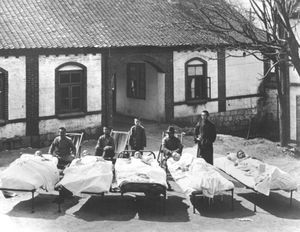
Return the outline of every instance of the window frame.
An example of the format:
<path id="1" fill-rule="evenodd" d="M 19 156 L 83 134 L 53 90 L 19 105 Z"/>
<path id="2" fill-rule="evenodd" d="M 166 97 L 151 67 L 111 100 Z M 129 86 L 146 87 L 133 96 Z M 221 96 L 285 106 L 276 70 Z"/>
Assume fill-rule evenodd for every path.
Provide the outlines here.
<path id="1" fill-rule="evenodd" d="M 127 97 L 129 98 L 146 100 L 146 63 L 140 62 L 131 62 L 126 64 L 128 65 L 126 66 L 127 70 Z M 135 65 L 142 67 L 139 71 L 140 71 L 142 76 L 139 76 L 137 82 L 137 93 L 136 95 L 132 94 L 131 87 L 131 80 L 134 80 L 131 78 L 130 70 L 130 66 L 132 66 Z"/>
<path id="2" fill-rule="evenodd" d="M 84 115 L 87 111 L 87 76 L 86 67 L 83 65 L 79 63 L 75 62 L 68 62 L 58 66 L 55 70 L 55 112 L 56 116 L 61 117 L 75 117 Z M 74 87 L 75 86 L 80 86 L 80 108 L 77 110 L 67 109 L 69 110 L 62 109 L 61 102 L 62 104 L 62 98 L 60 94 L 61 87 L 68 87 L 68 91 L 72 91 L 72 87 Z M 80 82 L 76 83 L 72 83 L 70 79 L 70 83 L 60 83 L 60 79 L 61 73 L 67 73 L 71 76 L 72 73 L 76 73 L 77 72 L 81 72 L 82 76 L 81 74 Z M 61 69 L 66 66 L 76 66 L 82 70 L 61 70 Z M 71 94 L 70 98 L 73 99 L 72 94 Z"/>
<path id="3" fill-rule="evenodd" d="M 193 102 L 200 103 L 206 103 L 211 97 L 211 78 L 207 76 L 207 62 L 204 60 L 198 57 L 194 57 L 196 58 L 189 59 L 189 60 L 185 62 L 185 96 L 186 102 L 191 103 L 195 103 Z M 202 87 L 206 89 L 205 95 L 207 95 L 205 97 L 201 97 L 195 98 L 197 97 L 192 98 L 191 93 L 190 79 L 193 78 L 198 78 L 196 77 L 203 78 L 205 79 L 201 81 L 204 81 L 205 85 L 206 86 Z M 188 75 L 188 68 L 191 67 L 198 67 L 196 66 L 201 66 L 203 70 L 203 74 L 201 75 L 196 75 L 192 76 Z M 192 63 L 194 61 L 198 61 L 202 63 L 201 65 L 197 65 L 197 64 L 190 65 L 191 61 Z"/>

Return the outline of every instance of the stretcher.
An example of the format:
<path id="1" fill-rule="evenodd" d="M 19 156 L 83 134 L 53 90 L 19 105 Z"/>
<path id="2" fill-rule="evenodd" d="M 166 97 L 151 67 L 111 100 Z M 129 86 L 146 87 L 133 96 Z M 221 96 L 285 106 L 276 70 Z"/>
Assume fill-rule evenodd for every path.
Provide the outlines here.
<path id="1" fill-rule="evenodd" d="M 214 165 L 220 170 L 247 188 L 252 190 L 257 194 L 262 194 L 268 197 L 271 191 L 277 191 L 282 190 L 290 193 L 290 206 L 292 206 L 292 200 L 293 192 L 297 190 L 297 183 L 295 179 L 287 173 L 272 165 L 266 164 L 259 160 L 250 157 L 242 160 L 231 160 L 227 157 L 222 157 L 214 159 Z M 256 213 L 256 205 L 254 202 L 254 210 Z"/>
<path id="2" fill-rule="evenodd" d="M 31 200 L 31 208 L 32 214 L 34 211 L 34 193 L 39 189 L 43 189 L 47 191 L 53 191 L 55 185 L 59 180 L 59 171 L 57 167 L 58 159 L 48 154 L 44 154 L 40 156 L 31 154 L 22 154 L 20 157 L 10 164 L 8 168 L 3 171 L 0 175 L 0 190 L 4 191 L 21 192 L 30 192 L 32 197 Z"/>
<path id="3" fill-rule="evenodd" d="M 101 157 L 87 155 L 83 157 L 74 159 L 71 163 L 63 172 L 63 178 L 57 183 L 55 188 L 59 190 L 63 187 L 72 193 L 73 195 L 80 196 L 83 194 L 94 195 L 99 195 L 103 197 L 105 193 L 108 193 L 110 189 L 113 177 L 113 173 L 112 162 L 105 160 Z M 61 202 L 59 202 L 59 211 L 61 211 Z"/>
<path id="4" fill-rule="evenodd" d="M 168 169 L 174 180 L 178 185 L 181 189 L 184 194 L 191 197 L 192 202 L 195 202 L 197 196 L 201 196 L 209 199 L 209 203 L 213 201 L 214 197 L 218 195 L 223 195 L 228 193 L 226 192 L 231 192 L 231 208 L 233 211 L 234 205 L 234 186 L 232 182 L 224 178 L 212 165 L 208 164 L 205 160 L 201 158 L 197 158 L 193 155 L 189 153 L 183 153 L 179 161 L 174 161 L 173 157 L 167 160 L 167 165 Z M 193 204 L 193 211 L 195 214 L 195 208 Z"/>
<path id="5" fill-rule="evenodd" d="M 119 154 L 115 164 L 115 169 L 116 181 L 119 188 L 120 188 L 120 192 L 123 198 L 125 193 L 131 192 L 136 193 L 145 193 L 146 196 L 160 196 L 162 200 L 162 205 L 163 213 L 165 213 L 166 202 L 167 196 L 166 191 L 167 187 L 166 178 L 166 174 L 165 170 L 160 167 L 155 155 L 152 151 L 141 151 L 143 157 L 135 158 L 132 151 L 127 150 L 120 153 Z"/>

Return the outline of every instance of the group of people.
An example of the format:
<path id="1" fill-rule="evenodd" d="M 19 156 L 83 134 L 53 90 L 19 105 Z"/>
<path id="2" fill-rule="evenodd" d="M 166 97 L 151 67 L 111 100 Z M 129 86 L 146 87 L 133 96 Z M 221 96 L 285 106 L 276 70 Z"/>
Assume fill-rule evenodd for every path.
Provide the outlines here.
<path id="1" fill-rule="evenodd" d="M 194 131 L 194 141 L 198 144 L 197 157 L 202 157 L 207 163 L 213 164 L 213 143 L 216 138 L 216 130 L 214 124 L 208 120 L 209 116 L 208 110 L 201 113 L 201 119 L 197 124 Z M 59 130 L 59 136 L 54 139 L 49 149 L 49 153 L 58 157 L 58 167 L 63 167 L 69 164 L 75 157 L 76 149 L 71 139 L 66 136 L 66 129 L 62 126 Z M 179 138 L 175 136 L 176 132 L 174 126 L 169 126 L 162 141 L 162 150 L 164 157 L 164 161 L 171 157 L 175 159 L 179 159 L 182 152 L 183 146 Z M 103 135 L 100 136 L 95 147 L 95 155 L 103 157 L 105 159 L 114 160 L 115 154 L 115 143 L 110 134 L 110 128 L 103 126 Z M 130 128 L 129 135 L 129 143 L 131 150 L 138 151 L 142 151 L 146 146 L 146 137 L 145 128 L 142 126 L 139 118 L 134 118 L 134 125 Z"/>

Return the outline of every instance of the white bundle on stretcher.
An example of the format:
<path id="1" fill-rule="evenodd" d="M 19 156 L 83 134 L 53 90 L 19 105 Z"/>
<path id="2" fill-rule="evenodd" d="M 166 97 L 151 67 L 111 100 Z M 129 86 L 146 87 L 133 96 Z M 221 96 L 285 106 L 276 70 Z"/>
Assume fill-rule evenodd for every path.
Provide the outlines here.
<path id="1" fill-rule="evenodd" d="M 191 154 L 185 152 L 181 157 L 179 161 L 174 161 L 171 157 L 167 162 L 168 168 L 172 176 L 176 182 L 182 190 L 186 195 L 191 195 L 192 192 L 197 191 L 201 191 L 206 196 L 211 198 L 215 195 L 222 194 L 224 191 L 235 188 L 234 187 L 233 183 L 225 178 L 219 173 L 215 169 L 212 165 L 206 163 L 204 159 L 195 157 Z"/>
<path id="2" fill-rule="evenodd" d="M 244 184 L 252 188 L 256 191 L 268 196 L 270 194 L 270 190 L 279 190 L 279 189 L 288 191 L 297 189 L 297 182 L 292 176 L 276 167 L 262 162 L 262 161 L 249 157 L 240 161 L 232 160 L 230 155 L 227 157 L 223 157 L 215 159 L 215 165 Z M 263 170 L 259 169 L 263 166 Z"/>
<path id="3" fill-rule="evenodd" d="M 86 156 L 80 159 L 78 158 L 73 160 L 69 167 L 64 170 L 64 176 L 61 181 L 57 185 L 57 186 L 61 185 L 70 191 L 75 195 L 80 195 L 81 192 L 86 192 L 99 193 L 108 192 L 110 188 L 113 179 L 112 164 L 110 161 L 103 160 L 101 157 L 91 156 Z"/>
<path id="4" fill-rule="evenodd" d="M 57 168 L 57 164 L 58 160 L 51 155 L 47 155 L 47 154 L 40 156 L 29 154 L 22 154 L 20 158 L 17 159 L 9 165 L 9 167 L 3 171 L 0 175 L 0 187 L 3 188 L 25 190 L 32 190 L 42 188 L 48 191 L 53 190 L 55 185 L 59 180 L 59 171 Z"/>
<path id="5" fill-rule="evenodd" d="M 145 160 L 145 159 L 131 157 L 130 159 L 121 158 L 117 159 L 115 166 L 116 178 L 118 186 L 125 182 L 144 183 L 155 183 L 160 184 L 167 187 L 166 178 L 166 172 L 159 165 L 157 161 L 153 158 Z"/>

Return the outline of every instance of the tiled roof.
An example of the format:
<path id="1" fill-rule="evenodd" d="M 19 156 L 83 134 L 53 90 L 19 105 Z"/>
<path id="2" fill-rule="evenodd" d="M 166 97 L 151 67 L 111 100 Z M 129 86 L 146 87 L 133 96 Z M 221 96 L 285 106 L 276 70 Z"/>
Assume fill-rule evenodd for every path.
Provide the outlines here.
<path id="1" fill-rule="evenodd" d="M 211 32 L 200 29 L 192 23 L 193 19 L 180 11 L 177 5 L 170 0 L 0 0 L 0 49 L 41 48 L 71 48 L 104 47 L 152 46 L 173 46 L 196 45 L 202 44 L 207 45 L 222 44 L 226 42 Z"/>

